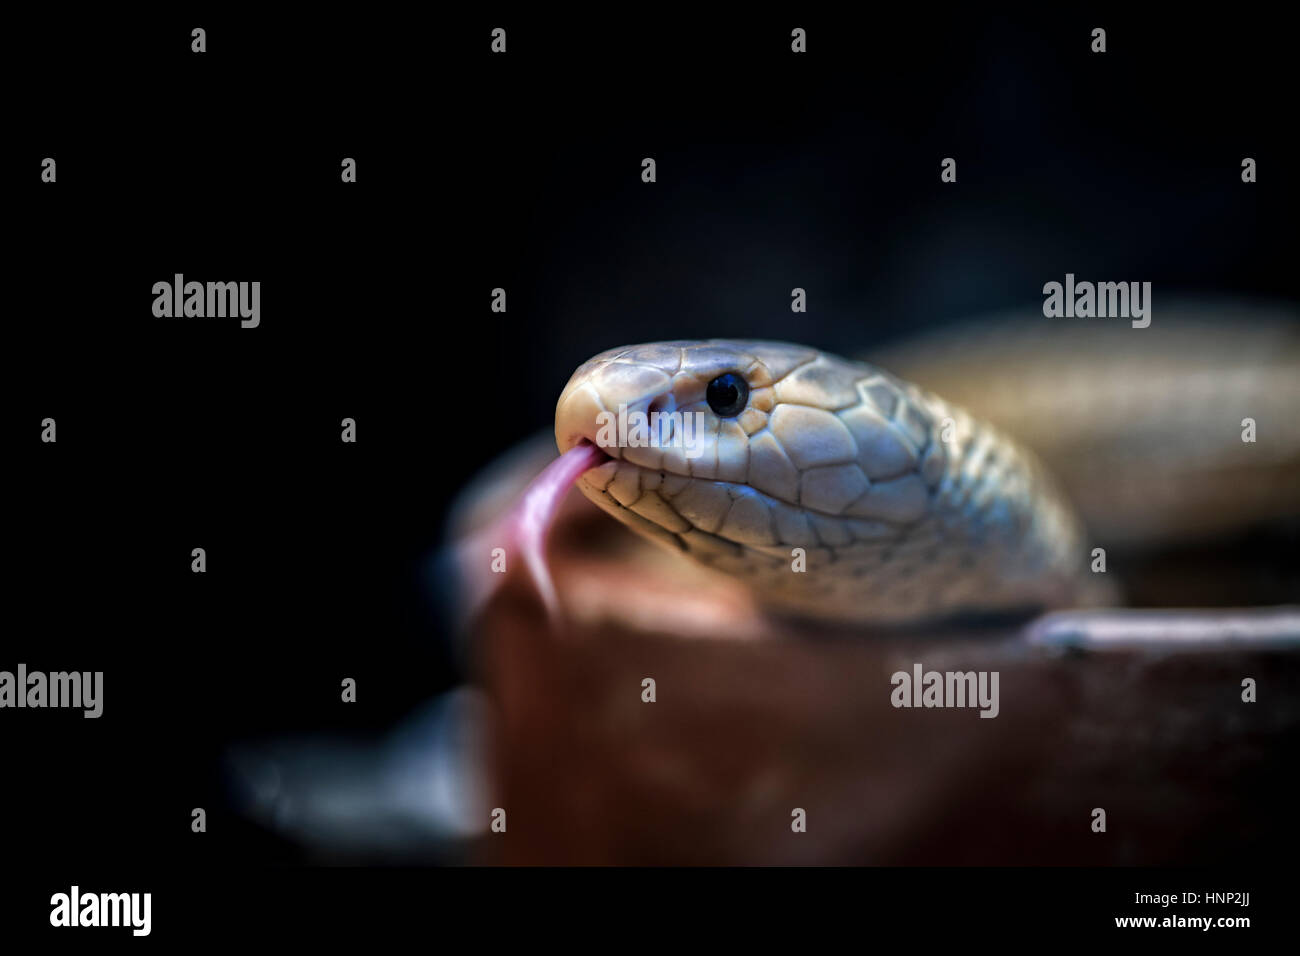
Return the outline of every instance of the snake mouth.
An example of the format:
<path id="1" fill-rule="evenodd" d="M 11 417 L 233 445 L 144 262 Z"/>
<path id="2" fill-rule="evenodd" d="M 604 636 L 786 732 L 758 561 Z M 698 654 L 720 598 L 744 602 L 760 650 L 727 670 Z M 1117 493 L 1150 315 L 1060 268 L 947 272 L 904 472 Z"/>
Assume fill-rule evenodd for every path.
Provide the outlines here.
<path id="1" fill-rule="evenodd" d="M 582 448 L 587 449 L 583 454 L 592 461 L 583 473 L 613 460 L 612 456 L 590 439 L 584 437 L 574 443 L 566 454 L 572 453 L 573 448 Z"/>

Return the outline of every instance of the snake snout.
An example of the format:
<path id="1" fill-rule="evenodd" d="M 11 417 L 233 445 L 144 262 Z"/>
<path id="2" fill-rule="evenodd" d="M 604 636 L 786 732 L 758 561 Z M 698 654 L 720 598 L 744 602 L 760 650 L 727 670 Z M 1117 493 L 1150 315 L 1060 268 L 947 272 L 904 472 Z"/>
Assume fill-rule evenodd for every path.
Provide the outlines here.
<path id="1" fill-rule="evenodd" d="M 617 362 L 589 362 L 576 371 L 557 402 L 555 428 L 557 446 L 562 453 L 585 439 L 612 458 L 637 460 L 643 437 L 654 431 L 653 445 L 657 445 L 664 432 L 673 428 L 672 416 L 680 404 L 673 377 L 662 369 L 623 357 Z M 650 467 L 650 462 L 637 462 Z"/>

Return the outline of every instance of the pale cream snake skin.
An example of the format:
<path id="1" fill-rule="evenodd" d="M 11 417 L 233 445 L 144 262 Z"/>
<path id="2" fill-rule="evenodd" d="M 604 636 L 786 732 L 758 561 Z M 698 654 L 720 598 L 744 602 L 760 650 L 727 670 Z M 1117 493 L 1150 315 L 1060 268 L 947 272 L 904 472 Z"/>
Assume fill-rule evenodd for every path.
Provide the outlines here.
<path id="1" fill-rule="evenodd" d="M 987 319 L 882 353 L 882 365 L 855 362 L 803 345 L 741 340 L 679 341 L 611 348 L 576 369 L 556 404 L 555 439 L 561 452 L 598 436 L 599 412 L 698 412 L 704 425 L 693 459 L 680 447 L 604 447 L 611 460 L 586 472 L 577 483 L 585 496 L 635 531 L 747 583 L 764 604 L 808 616 L 897 623 L 955 614 L 1114 601 L 1113 591 L 1090 570 L 1094 546 L 1215 531 L 1300 511 L 1300 339 L 1293 314 L 1264 308 L 1194 304 L 1158 316 L 1149 329 L 1130 329 L 1124 320 Z M 709 383 L 726 374 L 742 376 L 749 390 L 742 411 L 719 416 L 705 397 Z M 1256 441 L 1241 440 L 1245 418 L 1255 422 Z"/>

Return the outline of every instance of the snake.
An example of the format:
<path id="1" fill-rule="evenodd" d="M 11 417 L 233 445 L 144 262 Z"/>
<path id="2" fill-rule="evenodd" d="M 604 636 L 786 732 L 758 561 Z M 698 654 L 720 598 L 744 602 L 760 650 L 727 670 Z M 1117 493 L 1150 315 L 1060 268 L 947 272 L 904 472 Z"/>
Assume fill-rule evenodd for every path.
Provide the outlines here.
<path id="1" fill-rule="evenodd" d="M 1120 602 L 1099 558 L 1110 547 L 1209 536 L 1300 512 L 1300 343 L 1294 314 L 1285 309 L 1195 303 L 1169 310 L 1145 330 L 1103 320 L 992 317 L 911 340 L 861 361 L 810 346 L 767 340 L 701 339 L 618 346 L 593 355 L 574 370 L 555 404 L 554 440 L 560 454 L 548 494 L 534 495 L 532 511 L 544 527 L 559 489 L 573 482 L 587 500 L 644 539 L 744 586 L 764 609 L 806 618 L 885 624 Z M 635 438 L 608 427 L 619 415 L 660 424 Z"/>
<path id="2" fill-rule="evenodd" d="M 1222 800 L 1248 779 L 1248 793 L 1267 792 L 1276 753 L 1294 737 L 1294 654 L 1300 646 L 1296 546 L 1300 539 L 1300 318 L 1293 304 L 1157 297 L 1148 328 L 1111 319 L 1047 317 L 1034 307 L 958 321 L 870 344 L 879 331 L 795 321 L 786 341 L 708 337 L 627 343 L 625 323 L 586 330 L 569 367 L 537 370 L 556 389 L 552 426 L 476 474 L 450 507 L 448 596 L 456 603 L 447 625 L 493 717 L 492 767 L 524 840 L 492 842 L 510 862 L 750 863 L 984 861 L 1158 862 L 1235 819 L 1242 821 L 1232 840 L 1258 840 L 1258 815 L 1275 811 L 1251 797 L 1226 814 Z M 973 719 L 965 709 L 895 710 L 893 678 L 923 666 L 928 673 L 999 673 L 1006 706 L 996 721 Z M 1070 824 L 1109 802 L 1127 807 L 1129 841 L 1075 840 Z M 787 842 L 790 809 L 803 807 L 820 823 Z M 1272 697 L 1257 710 L 1242 696 L 1257 679 Z M 547 395 L 515 401 L 529 420 Z M 658 428 L 609 428 L 659 414 Z"/>

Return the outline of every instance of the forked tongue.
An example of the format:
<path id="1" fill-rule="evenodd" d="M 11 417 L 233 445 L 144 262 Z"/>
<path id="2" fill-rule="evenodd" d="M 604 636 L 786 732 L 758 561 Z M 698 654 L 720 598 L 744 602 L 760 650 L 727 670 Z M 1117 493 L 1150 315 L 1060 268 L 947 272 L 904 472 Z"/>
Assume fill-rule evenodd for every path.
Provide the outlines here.
<path id="1" fill-rule="evenodd" d="M 608 456 L 593 444 L 584 440 L 555 459 L 530 482 L 517 502 L 502 517 L 494 529 L 502 540 L 511 542 L 522 557 L 552 619 L 559 615 L 559 601 L 545 558 L 546 536 L 569 489 L 585 471 L 607 460 Z"/>

